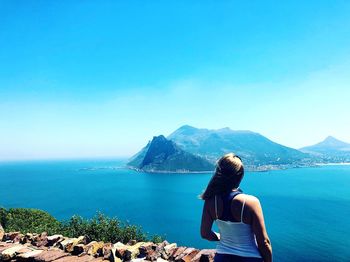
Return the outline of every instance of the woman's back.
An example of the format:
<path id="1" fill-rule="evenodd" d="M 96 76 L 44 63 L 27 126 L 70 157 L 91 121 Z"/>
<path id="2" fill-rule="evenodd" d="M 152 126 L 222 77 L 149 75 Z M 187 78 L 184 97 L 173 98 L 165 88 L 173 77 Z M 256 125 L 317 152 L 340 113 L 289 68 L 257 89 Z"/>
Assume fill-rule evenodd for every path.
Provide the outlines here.
<path id="1" fill-rule="evenodd" d="M 245 221 L 249 220 L 247 214 L 250 212 L 244 212 L 247 195 L 241 194 L 241 191 L 233 191 L 229 193 L 219 196 L 215 196 L 214 201 L 215 217 L 220 233 L 220 239 L 216 249 L 218 254 L 230 254 L 245 257 L 251 257 L 262 258 L 257 247 L 255 236 L 251 225 L 243 222 L 244 213 L 246 217 Z"/>

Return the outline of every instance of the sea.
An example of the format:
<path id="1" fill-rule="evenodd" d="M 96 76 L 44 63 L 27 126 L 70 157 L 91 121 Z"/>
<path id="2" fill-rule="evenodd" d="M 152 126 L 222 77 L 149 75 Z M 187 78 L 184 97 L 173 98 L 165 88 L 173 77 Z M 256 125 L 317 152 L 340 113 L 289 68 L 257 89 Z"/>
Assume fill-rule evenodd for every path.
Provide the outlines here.
<path id="1" fill-rule="evenodd" d="M 113 217 L 117 217 L 131 224 L 140 225 L 146 233 L 162 235 L 170 242 L 175 242 L 179 245 L 189 246 L 197 248 L 215 248 L 215 243 L 200 239 L 200 224 L 203 201 L 197 198 L 205 188 L 212 174 L 141 173 L 125 168 L 126 159 L 86 159 L 84 160 L 73 160 L 0 162 L 0 206 L 7 208 L 14 207 L 36 208 L 47 211 L 59 220 L 67 219 L 76 214 L 88 218 L 92 217 L 99 211 Z M 246 172 L 241 187 L 245 193 L 257 196 L 262 204 L 267 230 L 273 246 L 274 261 L 350 261 L 350 165 L 328 165 L 324 166 L 260 172 Z"/>

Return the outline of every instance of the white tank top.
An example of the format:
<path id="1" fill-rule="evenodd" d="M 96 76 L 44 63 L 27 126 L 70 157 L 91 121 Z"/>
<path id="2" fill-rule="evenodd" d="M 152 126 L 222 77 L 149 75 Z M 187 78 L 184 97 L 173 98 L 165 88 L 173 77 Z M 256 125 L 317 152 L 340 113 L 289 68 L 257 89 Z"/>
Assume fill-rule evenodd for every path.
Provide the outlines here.
<path id="1" fill-rule="evenodd" d="M 241 222 L 236 222 L 226 221 L 218 219 L 217 210 L 217 200 L 215 195 L 215 202 L 216 222 L 219 229 L 220 235 L 220 240 L 217 245 L 216 252 L 220 254 L 231 254 L 243 257 L 253 257 L 262 258 L 258 250 L 255 236 L 252 230 L 251 225 L 243 223 L 243 213 L 246 199 L 245 198 L 242 206 L 241 215 Z"/>

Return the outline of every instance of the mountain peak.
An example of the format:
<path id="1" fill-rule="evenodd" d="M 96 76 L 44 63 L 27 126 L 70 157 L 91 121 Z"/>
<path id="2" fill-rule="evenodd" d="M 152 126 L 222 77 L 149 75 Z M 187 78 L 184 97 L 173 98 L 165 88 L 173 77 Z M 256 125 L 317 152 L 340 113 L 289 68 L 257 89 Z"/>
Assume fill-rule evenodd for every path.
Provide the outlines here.
<path id="1" fill-rule="evenodd" d="M 339 141 L 341 141 L 332 136 L 328 136 L 322 141 L 324 142 Z"/>
<path id="2" fill-rule="evenodd" d="M 225 128 L 221 128 L 216 131 L 220 132 L 230 132 L 234 131 L 232 130 L 228 127 L 223 127 Z"/>
<path id="3" fill-rule="evenodd" d="M 320 144 L 327 145 L 325 146 L 338 147 L 348 146 L 350 145 L 346 143 L 340 140 L 339 140 L 332 136 L 329 136 L 325 138 Z"/>
<path id="4" fill-rule="evenodd" d="M 321 142 L 314 145 L 302 148 L 301 150 L 305 152 L 326 153 L 332 152 L 333 153 L 337 151 L 340 152 L 350 151 L 350 144 L 347 143 L 337 139 L 336 138 L 332 136 L 328 136 Z"/>
<path id="5" fill-rule="evenodd" d="M 151 142 L 152 143 L 160 141 L 167 141 L 167 139 L 163 136 L 165 135 L 160 135 L 158 136 L 154 136 Z"/>
<path id="6" fill-rule="evenodd" d="M 188 125 L 184 125 L 182 126 L 173 132 L 194 132 L 198 130 L 198 128 Z"/>
<path id="7" fill-rule="evenodd" d="M 177 129 L 166 138 L 171 139 L 172 139 L 173 136 L 178 135 L 184 135 L 186 136 L 196 134 L 194 133 L 205 131 L 205 129 L 201 129 L 188 125 L 184 125 Z"/>
<path id="8" fill-rule="evenodd" d="M 183 125 L 179 128 L 177 129 L 186 129 L 184 130 L 189 129 L 198 129 L 190 125 L 184 124 L 186 125 Z"/>

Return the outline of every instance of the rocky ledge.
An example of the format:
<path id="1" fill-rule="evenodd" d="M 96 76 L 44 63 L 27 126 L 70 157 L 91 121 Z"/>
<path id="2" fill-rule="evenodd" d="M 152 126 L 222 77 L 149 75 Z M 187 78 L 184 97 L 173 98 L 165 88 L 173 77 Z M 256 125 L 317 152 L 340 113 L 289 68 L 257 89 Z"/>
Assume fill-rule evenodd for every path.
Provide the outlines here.
<path id="1" fill-rule="evenodd" d="M 193 248 L 180 246 L 179 248 L 176 243 L 168 243 L 166 240 L 161 243 L 129 241 L 126 245 L 120 242 L 116 243 L 108 243 L 93 241 L 84 236 L 80 236 L 76 238 L 70 238 L 59 235 L 54 235 L 50 236 L 44 232 L 40 234 L 30 234 L 28 233 L 24 235 L 18 232 L 2 233 L 0 244 L 0 261 L 30 261 L 47 262 L 51 261 L 60 262 L 70 262 L 75 261 L 79 262 L 96 261 L 156 261 L 209 262 L 213 262 L 214 253 L 214 249 L 206 249 L 200 250 Z"/>

